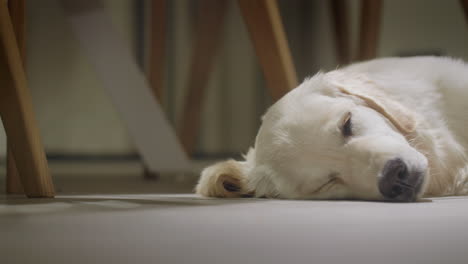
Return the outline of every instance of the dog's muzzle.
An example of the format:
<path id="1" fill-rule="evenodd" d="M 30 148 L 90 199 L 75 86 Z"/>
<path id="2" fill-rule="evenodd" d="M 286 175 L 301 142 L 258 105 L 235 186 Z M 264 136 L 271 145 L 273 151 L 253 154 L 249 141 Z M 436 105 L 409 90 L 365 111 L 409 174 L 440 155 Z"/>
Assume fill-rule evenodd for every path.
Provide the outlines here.
<path id="1" fill-rule="evenodd" d="M 386 200 L 405 202 L 411 202 L 415 201 L 422 188 L 426 172 L 419 170 L 410 170 L 403 160 L 398 158 L 387 161 L 384 166 L 378 185 L 379 190 Z"/>

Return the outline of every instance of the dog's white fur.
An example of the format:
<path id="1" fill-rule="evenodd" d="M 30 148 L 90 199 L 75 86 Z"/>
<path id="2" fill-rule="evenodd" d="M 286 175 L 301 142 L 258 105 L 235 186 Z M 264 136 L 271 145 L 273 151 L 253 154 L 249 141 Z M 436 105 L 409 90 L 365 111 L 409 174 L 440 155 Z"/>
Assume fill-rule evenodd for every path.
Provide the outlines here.
<path id="1" fill-rule="evenodd" d="M 244 161 L 231 160 L 213 165 L 203 171 L 196 189 L 197 194 L 216 197 L 234 197 L 247 196 L 295 199 L 364 199 L 379 200 L 384 198 L 376 185 L 384 165 L 389 159 L 397 157 L 403 159 L 410 169 L 422 171 L 426 173 L 421 195 L 428 196 L 459 195 L 468 193 L 466 145 L 468 136 L 468 65 L 461 61 L 449 58 L 427 57 L 385 58 L 356 64 L 325 73 L 319 73 L 305 81 L 273 105 L 266 113 L 256 139 L 255 146 L 248 151 Z M 342 136 L 342 125 L 349 114 L 352 118 L 353 135 L 349 138 Z"/>

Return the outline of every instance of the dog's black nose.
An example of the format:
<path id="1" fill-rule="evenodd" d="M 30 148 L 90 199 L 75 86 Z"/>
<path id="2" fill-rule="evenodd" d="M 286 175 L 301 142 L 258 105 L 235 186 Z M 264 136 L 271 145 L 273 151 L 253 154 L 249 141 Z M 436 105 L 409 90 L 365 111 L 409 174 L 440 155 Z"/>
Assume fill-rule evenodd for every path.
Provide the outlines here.
<path id="1" fill-rule="evenodd" d="M 424 173 L 419 171 L 410 171 L 404 161 L 400 158 L 396 158 L 389 161 L 384 165 L 382 172 L 382 176 L 379 180 L 378 186 L 381 193 L 385 198 L 397 201 L 414 201 L 421 188 L 424 176 Z"/>

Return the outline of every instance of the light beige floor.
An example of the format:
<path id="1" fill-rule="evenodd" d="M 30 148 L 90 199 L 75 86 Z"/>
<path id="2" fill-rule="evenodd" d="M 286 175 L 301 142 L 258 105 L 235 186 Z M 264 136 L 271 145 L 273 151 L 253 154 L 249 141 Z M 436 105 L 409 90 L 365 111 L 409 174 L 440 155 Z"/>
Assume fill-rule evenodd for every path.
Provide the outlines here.
<path id="1" fill-rule="evenodd" d="M 198 176 L 198 171 L 206 165 L 206 162 L 198 163 L 194 164 L 193 172 L 187 173 L 160 174 L 158 180 L 148 180 L 144 178 L 144 169 L 141 163 L 133 161 L 124 161 L 120 162 L 50 162 L 49 165 L 57 194 L 131 194 L 164 193 L 191 193 L 196 183 Z M 0 165 L 0 194 L 4 194 L 5 190 L 5 168 Z"/>
<path id="2" fill-rule="evenodd" d="M 56 199 L 37 199 L 31 200 L 14 196 L 0 196 L 0 263 L 51 263 L 223 263 L 414 263 L 468 263 L 468 199 L 464 197 L 451 197 L 434 199 L 419 203 L 406 204 L 350 201 L 297 201 L 254 199 L 236 199 L 230 200 L 204 199 L 188 193 L 192 187 L 184 178 L 172 179 L 163 178 L 158 182 L 142 181 L 138 175 L 117 177 L 109 176 L 91 180 L 69 177 L 56 177 L 62 190 Z"/>

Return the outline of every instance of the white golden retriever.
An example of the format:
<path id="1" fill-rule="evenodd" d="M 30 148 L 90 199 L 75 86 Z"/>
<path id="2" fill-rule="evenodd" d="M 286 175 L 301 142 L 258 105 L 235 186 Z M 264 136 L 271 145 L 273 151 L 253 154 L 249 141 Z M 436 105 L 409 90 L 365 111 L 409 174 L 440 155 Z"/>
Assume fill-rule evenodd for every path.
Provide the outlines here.
<path id="1" fill-rule="evenodd" d="M 462 195 L 468 193 L 466 145 L 468 141 L 468 65 L 462 61 L 449 58 L 425 57 L 407 58 L 384 58 L 356 64 L 325 73 L 319 73 L 305 81 L 273 105 L 264 116 L 254 147 L 249 150 L 244 161 L 230 160 L 212 165 L 203 171 L 196 189 L 197 194 L 214 197 L 259 197 L 293 199 L 348 199 L 414 201 L 422 196 Z"/>

